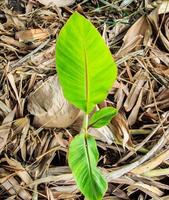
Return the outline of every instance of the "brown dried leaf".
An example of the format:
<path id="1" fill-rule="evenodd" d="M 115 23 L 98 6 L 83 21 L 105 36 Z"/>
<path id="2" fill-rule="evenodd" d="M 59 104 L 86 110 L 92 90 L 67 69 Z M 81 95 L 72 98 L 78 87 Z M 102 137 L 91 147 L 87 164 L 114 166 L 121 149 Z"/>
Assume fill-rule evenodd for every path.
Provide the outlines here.
<path id="1" fill-rule="evenodd" d="M 97 139 L 107 143 L 111 145 L 114 141 L 114 137 L 112 132 L 108 126 L 105 126 L 103 127 L 95 129 L 97 128 L 89 128 L 89 133 L 91 133 L 91 135 L 92 135 Z"/>
<path id="2" fill-rule="evenodd" d="M 7 22 L 5 24 L 5 29 L 9 29 L 10 26 L 11 28 L 11 26 L 17 29 L 18 30 L 22 29 L 23 31 L 25 28 L 25 19 L 22 18 L 21 15 L 17 15 L 12 12 L 12 10 L 4 8 L 6 9 L 3 10 L 7 19 Z"/>
<path id="3" fill-rule="evenodd" d="M 151 170 L 158 166 L 164 161 L 168 158 L 169 154 L 169 150 L 167 150 L 163 152 L 159 155 L 155 157 L 143 164 L 132 170 L 132 173 L 138 174 L 142 174 L 149 171 L 150 170 Z"/>
<path id="4" fill-rule="evenodd" d="M 120 57 L 124 56 L 125 55 L 135 49 L 140 49 L 140 45 L 141 46 L 145 36 L 148 34 L 148 36 L 150 31 L 150 27 L 146 17 L 144 16 L 143 16 L 137 20 L 130 28 L 127 32 L 123 39 L 123 44 L 120 50 L 118 51 L 117 56 Z"/>
<path id="5" fill-rule="evenodd" d="M 2 179 L 0 179 L 0 182 L 2 186 L 7 190 L 5 191 L 9 191 L 7 192 L 12 195 L 16 195 L 23 199 L 27 200 L 31 200 L 32 198 L 32 196 L 24 189 L 22 189 L 22 187 L 14 177 L 9 176 L 9 174 L 5 172 L 6 171 L 2 169 L 4 174 L 5 173 L 6 173 L 6 177 Z"/>
<path id="6" fill-rule="evenodd" d="M 169 12 L 169 4 L 168 0 L 163 0 L 160 4 L 158 10 L 158 14 L 162 14 L 167 13 Z"/>
<path id="7" fill-rule="evenodd" d="M 110 125 L 109 125 L 112 131 L 114 136 L 116 139 L 118 143 L 122 144 L 125 149 L 125 147 L 129 148 L 133 147 L 132 140 L 131 142 L 131 137 L 129 133 L 129 129 L 128 126 L 127 121 L 123 115 L 120 112 L 114 117 L 113 118 Z"/>
<path id="8" fill-rule="evenodd" d="M 15 82 L 15 81 L 14 77 L 12 73 L 9 73 L 7 76 L 10 84 L 14 92 L 19 105 L 20 105 L 20 100 L 19 96 Z"/>
<path id="9" fill-rule="evenodd" d="M 141 90 L 146 80 L 146 72 L 142 72 L 140 71 L 135 77 L 136 81 L 134 82 L 132 87 L 126 100 L 124 104 L 124 107 L 127 112 L 131 110 L 134 106 L 139 96 Z"/>
<path id="10" fill-rule="evenodd" d="M 128 95 L 129 92 L 128 89 L 127 85 L 128 87 L 127 83 L 125 86 L 121 81 L 118 86 L 117 92 L 115 94 L 115 100 L 117 103 L 116 108 L 119 109 L 123 106 L 123 102 L 125 98 L 125 95 Z"/>
<path id="11" fill-rule="evenodd" d="M 141 183 L 143 182 L 140 182 L 136 183 L 128 187 L 128 189 L 130 192 L 136 189 L 138 189 L 142 191 L 148 195 L 154 198 L 154 200 L 160 200 L 160 196 L 164 195 L 163 194 L 163 192 L 161 190 L 154 186 L 151 186 L 147 184 Z"/>
<path id="12" fill-rule="evenodd" d="M 36 126 L 51 127 L 64 128 L 70 126 L 77 118 L 79 113 L 79 109 L 75 108 L 73 105 L 69 104 L 67 100 L 64 98 L 63 93 L 59 84 L 58 78 L 57 76 L 53 76 L 43 83 L 39 84 L 36 90 L 30 94 L 28 101 L 28 109 L 31 114 L 34 115 L 34 125 Z"/>
<path id="13" fill-rule="evenodd" d="M 49 37 L 49 31 L 46 29 L 30 29 L 32 30 L 28 30 L 16 32 L 15 37 L 17 39 L 21 42 L 31 42 L 37 40 L 43 40 L 48 37 Z"/>
<path id="14" fill-rule="evenodd" d="M 0 39 L 6 44 L 11 45 L 16 47 L 23 48 L 25 47 L 25 44 L 24 44 L 20 42 L 19 42 L 11 37 L 3 35 L 0 37 Z"/>
<path id="15" fill-rule="evenodd" d="M 143 90 L 141 90 L 137 101 L 128 118 L 128 123 L 131 127 L 137 120 L 137 116 L 138 117 L 139 110 L 141 106 L 143 94 Z"/>
<path id="16" fill-rule="evenodd" d="M 21 163 L 16 160 L 11 158 L 12 159 L 7 158 L 5 159 L 11 168 L 14 169 L 15 172 L 21 179 L 25 184 L 30 184 L 28 183 L 32 182 L 32 179 L 29 174 L 26 170 L 21 164 Z"/>
<path id="17" fill-rule="evenodd" d="M 169 2 L 167 1 L 163 1 L 158 8 L 152 11 L 148 16 L 148 18 L 152 26 L 152 28 L 154 31 L 155 35 L 157 35 L 155 39 L 157 39 L 161 42 L 160 43 L 159 47 L 164 46 L 167 51 L 169 52 L 169 46 L 168 33 L 168 28 L 167 24 L 169 16 L 167 14 L 164 18 L 164 15 L 161 21 L 160 18 L 160 14 L 164 14 L 165 15 L 168 11 L 169 13 Z M 164 25 L 164 30 L 160 27 L 163 27 Z"/>
<path id="18" fill-rule="evenodd" d="M 10 127 L 14 118 L 16 110 L 16 108 L 14 108 L 6 117 L 3 121 L 2 126 L 0 128 L 0 153 L 2 152 L 4 147 L 6 144 L 8 137 L 10 129 Z"/>
<path id="19" fill-rule="evenodd" d="M 151 59 L 155 60 L 153 61 L 156 62 L 157 66 L 158 68 L 158 66 L 161 62 L 165 63 L 166 66 L 169 66 L 169 57 L 167 53 L 158 49 L 156 46 L 155 48 L 151 49 L 150 53 L 151 57 L 150 55 Z M 169 33 L 169 30 L 168 31 Z"/>

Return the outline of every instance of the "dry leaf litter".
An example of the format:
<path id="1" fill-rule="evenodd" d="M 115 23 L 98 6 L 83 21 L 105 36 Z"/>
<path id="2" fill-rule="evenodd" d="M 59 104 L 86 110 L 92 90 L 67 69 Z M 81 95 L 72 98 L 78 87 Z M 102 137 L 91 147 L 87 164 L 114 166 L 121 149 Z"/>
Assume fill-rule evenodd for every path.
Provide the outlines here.
<path id="1" fill-rule="evenodd" d="M 84 199 L 78 190 L 68 166 L 67 159 L 68 146 L 72 138 L 80 130 L 83 116 L 81 112 L 69 103 L 64 97 L 55 72 L 55 44 L 59 31 L 73 11 L 77 10 L 82 13 L 92 21 L 102 35 L 110 49 L 118 65 L 118 79 L 104 102 L 98 105 L 97 109 L 107 106 L 116 106 L 119 110 L 119 114 L 113 118 L 110 125 L 99 129 L 90 129 L 91 134 L 96 138 L 100 154 L 99 166 L 110 184 L 103 200 L 149 200 L 169 200 L 169 194 L 169 140 L 169 15 L 169 1 L 155 1 L 147 0 L 143 1 L 125 0 L 116 1 L 94 0 L 89 1 L 61 0 L 9 0 L 0 2 L 0 118 L 1 122 L 0 129 L 0 199 L 22 199 L 26 200 L 37 199 L 60 199 L 67 200 Z"/>

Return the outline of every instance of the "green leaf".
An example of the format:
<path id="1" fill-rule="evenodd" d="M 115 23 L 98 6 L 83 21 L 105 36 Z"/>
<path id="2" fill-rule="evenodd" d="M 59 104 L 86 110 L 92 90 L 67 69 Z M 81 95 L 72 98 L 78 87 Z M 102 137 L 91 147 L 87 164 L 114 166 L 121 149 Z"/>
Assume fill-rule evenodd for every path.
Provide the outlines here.
<path id="1" fill-rule="evenodd" d="M 97 163 L 99 158 L 99 156 L 96 143 L 94 138 L 90 135 L 81 133 L 82 134 L 77 135 L 72 141 L 70 145 L 68 158 L 69 164 L 70 167 L 75 178 L 77 184 L 80 190 L 85 196 L 88 200 L 100 200 L 104 197 L 103 196 L 107 189 L 107 183 L 105 179 L 97 167 Z"/>
<path id="2" fill-rule="evenodd" d="M 95 112 L 92 116 L 89 122 L 89 126 L 91 126 L 95 128 L 99 128 L 103 126 L 108 125 L 113 117 L 117 114 L 117 109 L 116 109 L 112 107 L 107 107 L 100 109 L 101 110 Z"/>
<path id="3" fill-rule="evenodd" d="M 75 12 L 68 20 L 67 22 L 60 32 L 57 40 L 56 47 L 56 64 L 60 82 L 62 87 L 65 98 L 77 107 L 89 114 L 93 109 L 95 105 L 103 101 L 106 97 L 108 92 L 111 88 L 116 78 L 117 74 L 117 68 L 115 63 L 110 52 L 103 39 L 97 30 L 92 24 L 91 22 L 81 15 L 79 13 Z"/>

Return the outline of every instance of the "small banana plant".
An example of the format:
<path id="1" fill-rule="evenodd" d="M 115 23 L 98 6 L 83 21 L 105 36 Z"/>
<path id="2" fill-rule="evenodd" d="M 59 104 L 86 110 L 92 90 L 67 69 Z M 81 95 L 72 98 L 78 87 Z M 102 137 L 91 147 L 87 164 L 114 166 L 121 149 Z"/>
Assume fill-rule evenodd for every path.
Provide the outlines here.
<path id="1" fill-rule="evenodd" d="M 84 112 L 84 116 L 83 127 L 79 134 L 74 137 L 70 144 L 68 154 L 68 163 L 78 187 L 87 200 L 101 200 L 103 197 L 107 189 L 107 182 L 97 165 L 99 159 L 99 155 L 96 142 L 93 136 L 88 131 L 89 127 L 99 128 L 109 124 L 112 118 L 117 112 L 116 108 L 110 107 L 103 108 L 91 115 L 96 105 L 103 102 L 117 77 L 117 69 L 116 64 L 112 57 L 111 53 L 100 34 L 90 21 L 76 11 L 70 17 L 67 22 L 61 30 L 56 43 L 56 67 L 60 83 L 62 87 L 65 98 L 72 104 Z"/>

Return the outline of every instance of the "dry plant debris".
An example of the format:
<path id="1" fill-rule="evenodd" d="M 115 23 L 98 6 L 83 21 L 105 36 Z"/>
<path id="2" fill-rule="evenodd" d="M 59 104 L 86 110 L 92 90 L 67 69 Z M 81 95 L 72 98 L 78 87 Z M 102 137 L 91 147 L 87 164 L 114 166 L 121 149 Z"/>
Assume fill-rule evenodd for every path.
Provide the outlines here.
<path id="1" fill-rule="evenodd" d="M 168 146 L 169 132 L 169 4 L 168 0 L 160 1 L 147 0 L 143 1 L 123 0 L 118 1 L 92 0 L 76 1 L 40 0 L 36 1 L 28 0 L 9 0 L 0 2 L 0 118 L 1 122 L 0 129 L 0 199 L 51 199 L 71 199 L 83 199 L 76 186 L 67 163 L 67 153 L 70 139 L 78 132 L 82 119 L 82 114 L 65 100 L 55 74 L 55 40 L 61 28 L 73 11 L 77 10 L 89 18 L 95 25 L 103 36 L 118 64 L 119 72 L 117 81 L 106 101 L 97 107 L 100 108 L 111 104 L 119 109 L 119 113 L 111 122 L 109 126 L 95 130 L 91 129 L 91 133 L 96 137 L 101 156 L 99 165 L 109 182 L 109 187 L 104 200 L 136 199 L 169 200 L 169 150 Z"/>

